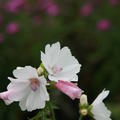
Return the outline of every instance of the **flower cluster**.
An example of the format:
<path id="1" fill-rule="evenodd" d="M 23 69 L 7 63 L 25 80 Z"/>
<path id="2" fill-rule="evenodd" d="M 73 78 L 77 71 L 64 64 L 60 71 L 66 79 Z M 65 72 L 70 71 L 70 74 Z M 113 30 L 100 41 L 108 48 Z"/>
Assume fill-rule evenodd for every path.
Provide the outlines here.
<path id="1" fill-rule="evenodd" d="M 80 113 L 82 116 L 86 116 L 87 114 L 91 116 L 97 120 L 102 120 L 100 119 L 107 120 L 111 120 L 110 118 L 111 112 L 107 109 L 102 101 L 108 96 L 109 92 L 104 90 L 90 106 L 87 101 L 87 96 L 83 94 L 82 95 L 83 91 L 78 87 L 76 83 L 72 83 L 78 81 L 78 75 L 77 75 L 80 71 L 81 65 L 78 61 L 74 56 L 72 56 L 70 49 L 66 47 L 61 48 L 60 44 L 58 41 L 57 43 L 50 45 L 51 44 L 46 45 L 44 54 L 41 50 L 41 60 L 42 62 L 38 68 L 37 70 L 36 68 L 29 66 L 21 67 L 17 67 L 13 72 L 13 74 L 14 78 L 10 77 L 7 78 L 10 80 L 10 84 L 7 87 L 7 91 L 0 93 L 0 98 L 4 100 L 4 102 L 8 105 L 14 102 L 15 102 L 19 101 L 19 105 L 22 111 L 26 110 L 28 111 L 32 111 L 37 109 L 41 109 L 45 108 L 46 102 L 46 101 L 50 101 L 50 100 L 49 94 L 46 87 L 51 85 L 68 96 L 73 100 L 77 98 L 78 99 L 80 99 Z"/>
<path id="2" fill-rule="evenodd" d="M 49 85 L 54 83 L 54 86 L 62 92 L 69 96 L 69 97 L 73 99 L 77 98 L 81 98 L 80 97 L 83 91 L 73 83 L 70 81 L 78 81 L 78 77 L 77 74 L 80 70 L 81 65 L 79 63 L 75 57 L 73 56 L 72 55 L 68 47 L 63 47 L 61 50 L 60 45 L 60 43 L 58 42 L 50 46 L 48 43 L 45 48 L 45 53 L 41 52 L 41 60 L 42 62 L 39 68 L 37 69 L 30 66 L 21 67 L 17 67 L 13 72 L 14 78 L 9 77 L 7 78 L 11 81 L 7 88 L 7 91 L 5 92 L 0 93 L 0 98 L 4 100 L 6 104 L 9 104 L 15 101 L 19 101 L 19 104 L 21 108 L 22 111 L 26 110 L 31 111 L 36 109 L 40 109 L 45 107 L 45 102 L 50 100 L 49 95 L 49 93 L 47 91 L 47 84 Z"/>

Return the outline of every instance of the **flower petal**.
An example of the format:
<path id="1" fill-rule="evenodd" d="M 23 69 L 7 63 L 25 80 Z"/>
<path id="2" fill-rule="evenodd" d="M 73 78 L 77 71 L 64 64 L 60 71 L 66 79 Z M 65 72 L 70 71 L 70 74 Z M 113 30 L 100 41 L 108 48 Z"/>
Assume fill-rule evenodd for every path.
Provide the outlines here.
<path id="1" fill-rule="evenodd" d="M 31 92 L 28 97 L 27 99 L 26 106 L 28 111 L 32 111 L 38 109 L 44 108 L 45 106 L 45 102 L 41 96 L 40 92 L 38 90 L 37 92 L 31 91 Z"/>
<path id="2" fill-rule="evenodd" d="M 11 93 L 8 97 L 9 100 L 15 101 L 19 101 L 25 97 L 27 93 L 28 94 L 30 90 L 30 89 L 28 85 L 30 84 L 18 83 L 13 83 L 11 82 L 8 86 L 7 88 L 9 92 L 10 90 L 11 92 Z"/>
<path id="3" fill-rule="evenodd" d="M 40 78 L 39 76 L 40 86 L 35 92 L 33 91 L 31 91 L 27 99 L 26 104 L 27 110 L 30 111 L 38 109 L 41 109 L 45 107 L 45 102 L 49 100 L 49 95 L 46 88 L 47 81 L 46 80 L 44 77 L 45 76 L 41 76 Z"/>
<path id="4" fill-rule="evenodd" d="M 8 105 L 12 103 L 13 101 L 8 99 L 8 97 L 11 93 L 11 91 L 7 91 L 0 93 L 0 99 L 4 100 L 5 104 Z"/>
<path id="5" fill-rule="evenodd" d="M 97 97 L 93 103 L 92 104 L 92 105 L 96 105 L 102 102 L 109 94 L 109 90 L 103 90 Z"/>
<path id="6" fill-rule="evenodd" d="M 107 109 L 107 108 L 103 102 L 104 99 L 108 96 L 109 92 L 108 90 L 103 90 L 98 96 L 92 104 L 92 108 L 91 111 L 94 116 L 93 117 L 97 120 L 113 120 L 110 118 L 111 114 L 110 110 Z"/>
<path id="7" fill-rule="evenodd" d="M 38 77 L 37 72 L 38 71 L 34 68 L 30 66 L 25 66 L 25 67 L 20 69 L 16 69 L 13 71 L 13 75 L 17 78 L 21 79 L 25 79 L 34 78 Z"/>
<path id="8" fill-rule="evenodd" d="M 93 105 L 92 112 L 94 116 L 93 117 L 97 120 L 113 120 L 110 118 L 111 114 L 111 113 L 107 108 L 104 103 L 100 103 L 98 104 L 94 106 Z"/>

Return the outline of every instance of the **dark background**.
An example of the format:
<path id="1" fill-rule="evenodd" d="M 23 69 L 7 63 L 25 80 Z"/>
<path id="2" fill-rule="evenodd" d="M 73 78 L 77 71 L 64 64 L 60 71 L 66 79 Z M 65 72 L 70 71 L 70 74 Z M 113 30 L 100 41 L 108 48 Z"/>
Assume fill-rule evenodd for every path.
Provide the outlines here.
<path id="1" fill-rule="evenodd" d="M 120 63 L 120 4 L 119 0 L 54 0 L 0 0 L 0 92 L 4 91 L 9 82 L 7 78 L 8 76 L 12 76 L 12 72 L 17 66 L 21 66 L 30 65 L 37 68 L 40 63 L 40 50 L 44 51 L 45 45 L 49 43 L 51 44 L 55 42 L 60 41 L 62 46 L 67 46 L 71 49 L 72 53 L 78 60 L 82 65 L 81 71 L 79 74 L 79 84 L 80 88 L 84 90 L 88 97 L 90 104 L 104 88 L 111 90 L 110 94 L 108 98 L 105 102 L 110 110 L 112 111 L 112 120 L 119 120 L 120 116 Z M 62 94 L 57 91 L 54 96 L 60 109 L 56 110 L 56 116 L 57 120 L 77 120 L 79 115 L 78 112 L 79 108 L 78 107 L 79 100 L 72 101 L 66 96 Z M 31 113 L 25 112 L 21 112 L 18 103 L 14 103 L 9 106 L 6 106 L 3 101 L 0 101 L 0 120 L 24 120 L 35 115 L 37 111 Z"/>

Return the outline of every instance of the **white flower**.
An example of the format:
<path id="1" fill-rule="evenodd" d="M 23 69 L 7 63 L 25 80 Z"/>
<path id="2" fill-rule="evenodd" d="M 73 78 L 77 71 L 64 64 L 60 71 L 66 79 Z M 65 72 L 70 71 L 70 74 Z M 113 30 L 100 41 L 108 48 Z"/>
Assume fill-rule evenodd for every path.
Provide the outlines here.
<path id="1" fill-rule="evenodd" d="M 61 50 L 60 45 L 60 43 L 58 42 L 54 44 L 53 43 L 50 47 L 50 44 L 46 45 L 45 49 L 45 53 L 41 52 L 41 59 L 43 64 L 49 75 L 48 76 L 49 79 L 53 81 L 57 81 L 56 82 L 59 80 L 70 81 L 77 81 L 78 79 L 77 73 L 80 72 L 80 68 L 81 66 L 76 58 L 73 56 L 72 55 L 69 48 L 67 47 L 63 47 Z"/>
<path id="2" fill-rule="evenodd" d="M 103 102 L 104 99 L 108 96 L 109 92 L 108 90 L 105 91 L 104 89 L 98 96 L 92 104 L 92 107 L 91 111 L 93 115 L 94 119 L 99 120 L 111 120 L 110 115 L 111 117 L 111 113 L 107 108 Z"/>
<path id="3" fill-rule="evenodd" d="M 45 78 L 44 77 L 44 76 L 39 77 L 36 69 L 30 66 L 25 66 L 27 67 L 20 67 L 16 69 L 13 72 L 13 76 L 14 74 L 15 79 L 10 77 L 8 79 L 11 81 L 7 88 L 8 91 L 1 93 L 0 94 L 0 98 L 4 100 L 6 104 L 9 104 L 13 102 L 14 101 L 19 101 L 19 104 L 21 108 L 22 111 L 26 110 L 31 111 L 36 109 L 40 109 L 45 107 L 45 101 L 47 101 L 49 100 L 49 96 L 47 91 L 46 86 L 47 83 Z"/>

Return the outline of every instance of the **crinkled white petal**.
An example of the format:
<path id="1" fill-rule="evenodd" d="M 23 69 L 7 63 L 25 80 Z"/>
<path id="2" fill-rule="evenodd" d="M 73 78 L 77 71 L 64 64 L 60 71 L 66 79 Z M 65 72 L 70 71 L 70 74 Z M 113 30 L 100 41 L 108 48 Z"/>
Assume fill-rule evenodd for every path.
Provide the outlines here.
<path id="1" fill-rule="evenodd" d="M 93 105 L 92 112 L 93 114 L 95 119 L 98 120 L 111 120 L 110 115 L 111 117 L 111 113 L 107 108 L 104 103 L 100 103 L 98 104 L 94 106 Z"/>
<path id="2" fill-rule="evenodd" d="M 31 90 L 29 94 L 24 97 L 25 98 L 21 100 L 19 104 L 21 108 L 21 110 L 25 111 L 24 110 L 32 111 L 37 109 L 41 109 L 45 107 L 45 102 L 49 100 L 49 95 L 47 91 L 46 86 L 47 82 L 45 78 L 43 76 L 39 78 L 40 83 L 40 87 L 35 91 L 33 91 Z"/>
<path id="3" fill-rule="evenodd" d="M 107 109 L 107 108 L 103 102 L 104 99 L 108 96 L 109 92 L 110 91 L 107 91 L 103 90 L 98 96 L 92 104 L 92 107 L 91 111 L 93 115 L 94 119 L 99 120 L 111 120 L 110 115 L 111 117 L 111 111 Z"/>
<path id="4" fill-rule="evenodd" d="M 15 83 L 11 82 L 8 86 L 7 88 L 9 92 L 11 90 L 12 91 L 8 98 L 9 98 L 9 100 L 15 101 L 19 101 L 25 97 L 27 93 L 28 94 L 29 94 L 30 88 L 29 89 L 29 84 L 19 83 Z"/>
<path id="5" fill-rule="evenodd" d="M 78 75 L 76 75 L 72 78 L 71 78 L 70 82 L 71 81 L 77 82 L 78 80 Z"/>
<path id="6" fill-rule="evenodd" d="M 103 90 L 97 97 L 92 104 L 93 105 L 95 106 L 96 105 L 102 102 L 109 94 L 109 90 Z"/>
<path id="7" fill-rule="evenodd" d="M 75 64 L 74 66 L 69 66 L 67 69 L 67 66 L 64 70 L 57 74 L 53 75 L 49 75 L 48 77 L 49 79 L 57 82 L 58 80 L 71 81 L 78 81 L 78 76 L 76 74 L 76 70 L 75 72 L 73 68 L 75 68 Z M 77 66 L 76 65 L 76 67 L 77 67 Z M 68 78 L 69 78 L 69 79 L 68 80 Z"/>
<path id="8" fill-rule="evenodd" d="M 26 103 L 28 96 L 25 96 L 24 99 L 22 99 L 19 103 L 19 105 L 22 111 L 23 111 L 27 110 Z"/>
<path id="9" fill-rule="evenodd" d="M 38 77 L 38 75 L 36 71 L 38 71 L 36 69 L 30 66 L 25 66 L 23 69 L 21 66 L 21 69 L 16 69 L 13 71 L 13 75 L 17 78 L 26 80 L 30 78 L 34 78 Z"/>
<path id="10" fill-rule="evenodd" d="M 72 80 L 74 81 L 73 77 L 74 78 L 76 78 L 76 75 L 79 71 L 80 73 L 80 68 L 81 66 L 78 61 L 74 56 L 72 56 L 70 49 L 67 47 L 62 47 L 64 48 L 60 49 L 60 43 L 58 42 L 54 44 L 53 43 L 50 47 L 49 43 L 47 46 L 46 44 L 45 51 L 45 55 L 42 51 L 41 54 L 41 59 L 44 66 L 48 72 L 49 74 L 49 79 L 54 81 L 63 80 L 68 81 Z M 58 72 L 56 72 L 54 74 L 53 70 L 54 67 L 60 68 L 62 70 Z M 76 82 L 78 80 L 76 79 L 75 79 Z"/>
<path id="11" fill-rule="evenodd" d="M 44 65 L 45 69 L 47 70 L 49 74 L 53 74 L 52 73 L 51 67 L 53 66 L 51 66 L 49 57 L 42 52 L 41 53 L 41 60 Z"/>
<path id="12" fill-rule="evenodd" d="M 49 96 L 47 92 L 43 90 L 46 90 L 41 86 L 40 85 L 40 90 L 39 88 L 36 92 L 32 91 L 31 92 L 28 97 L 26 103 L 26 107 L 28 111 L 31 111 L 37 109 L 41 109 L 45 107 L 45 103 L 48 99 L 49 101 Z"/>
<path id="13" fill-rule="evenodd" d="M 14 83 L 24 83 L 24 84 L 29 82 L 28 79 L 23 79 L 19 78 L 21 79 L 17 78 L 17 79 L 10 77 L 8 77 L 9 80 Z"/>
<path id="14" fill-rule="evenodd" d="M 6 105 L 9 105 L 14 102 L 11 100 L 4 100 L 4 101 Z"/>
<path id="15" fill-rule="evenodd" d="M 34 93 L 34 91 L 31 91 L 31 92 L 28 97 L 26 103 L 26 107 L 28 111 L 32 111 L 36 109 L 44 108 L 45 106 L 45 102 L 40 95 L 40 92 L 38 91 Z"/>
<path id="16" fill-rule="evenodd" d="M 60 49 L 60 43 L 58 42 L 54 44 L 53 43 L 50 47 L 49 43 L 47 46 L 46 44 L 45 50 L 45 54 L 48 56 L 49 60 L 49 64 L 54 65 L 56 60 L 59 55 Z"/>
<path id="17" fill-rule="evenodd" d="M 40 88 L 41 96 L 43 93 L 43 97 L 41 97 L 45 99 L 43 100 L 49 101 L 49 95 L 47 91 L 46 84 L 47 86 L 47 81 L 46 80 L 42 75 L 39 79 L 41 84 L 40 83 Z"/>
<path id="18" fill-rule="evenodd" d="M 74 56 L 72 56 L 69 48 L 67 47 L 63 47 L 60 51 L 60 53 L 57 60 L 59 60 L 55 62 L 62 67 L 65 67 L 70 65 L 79 64 L 77 60 Z"/>

